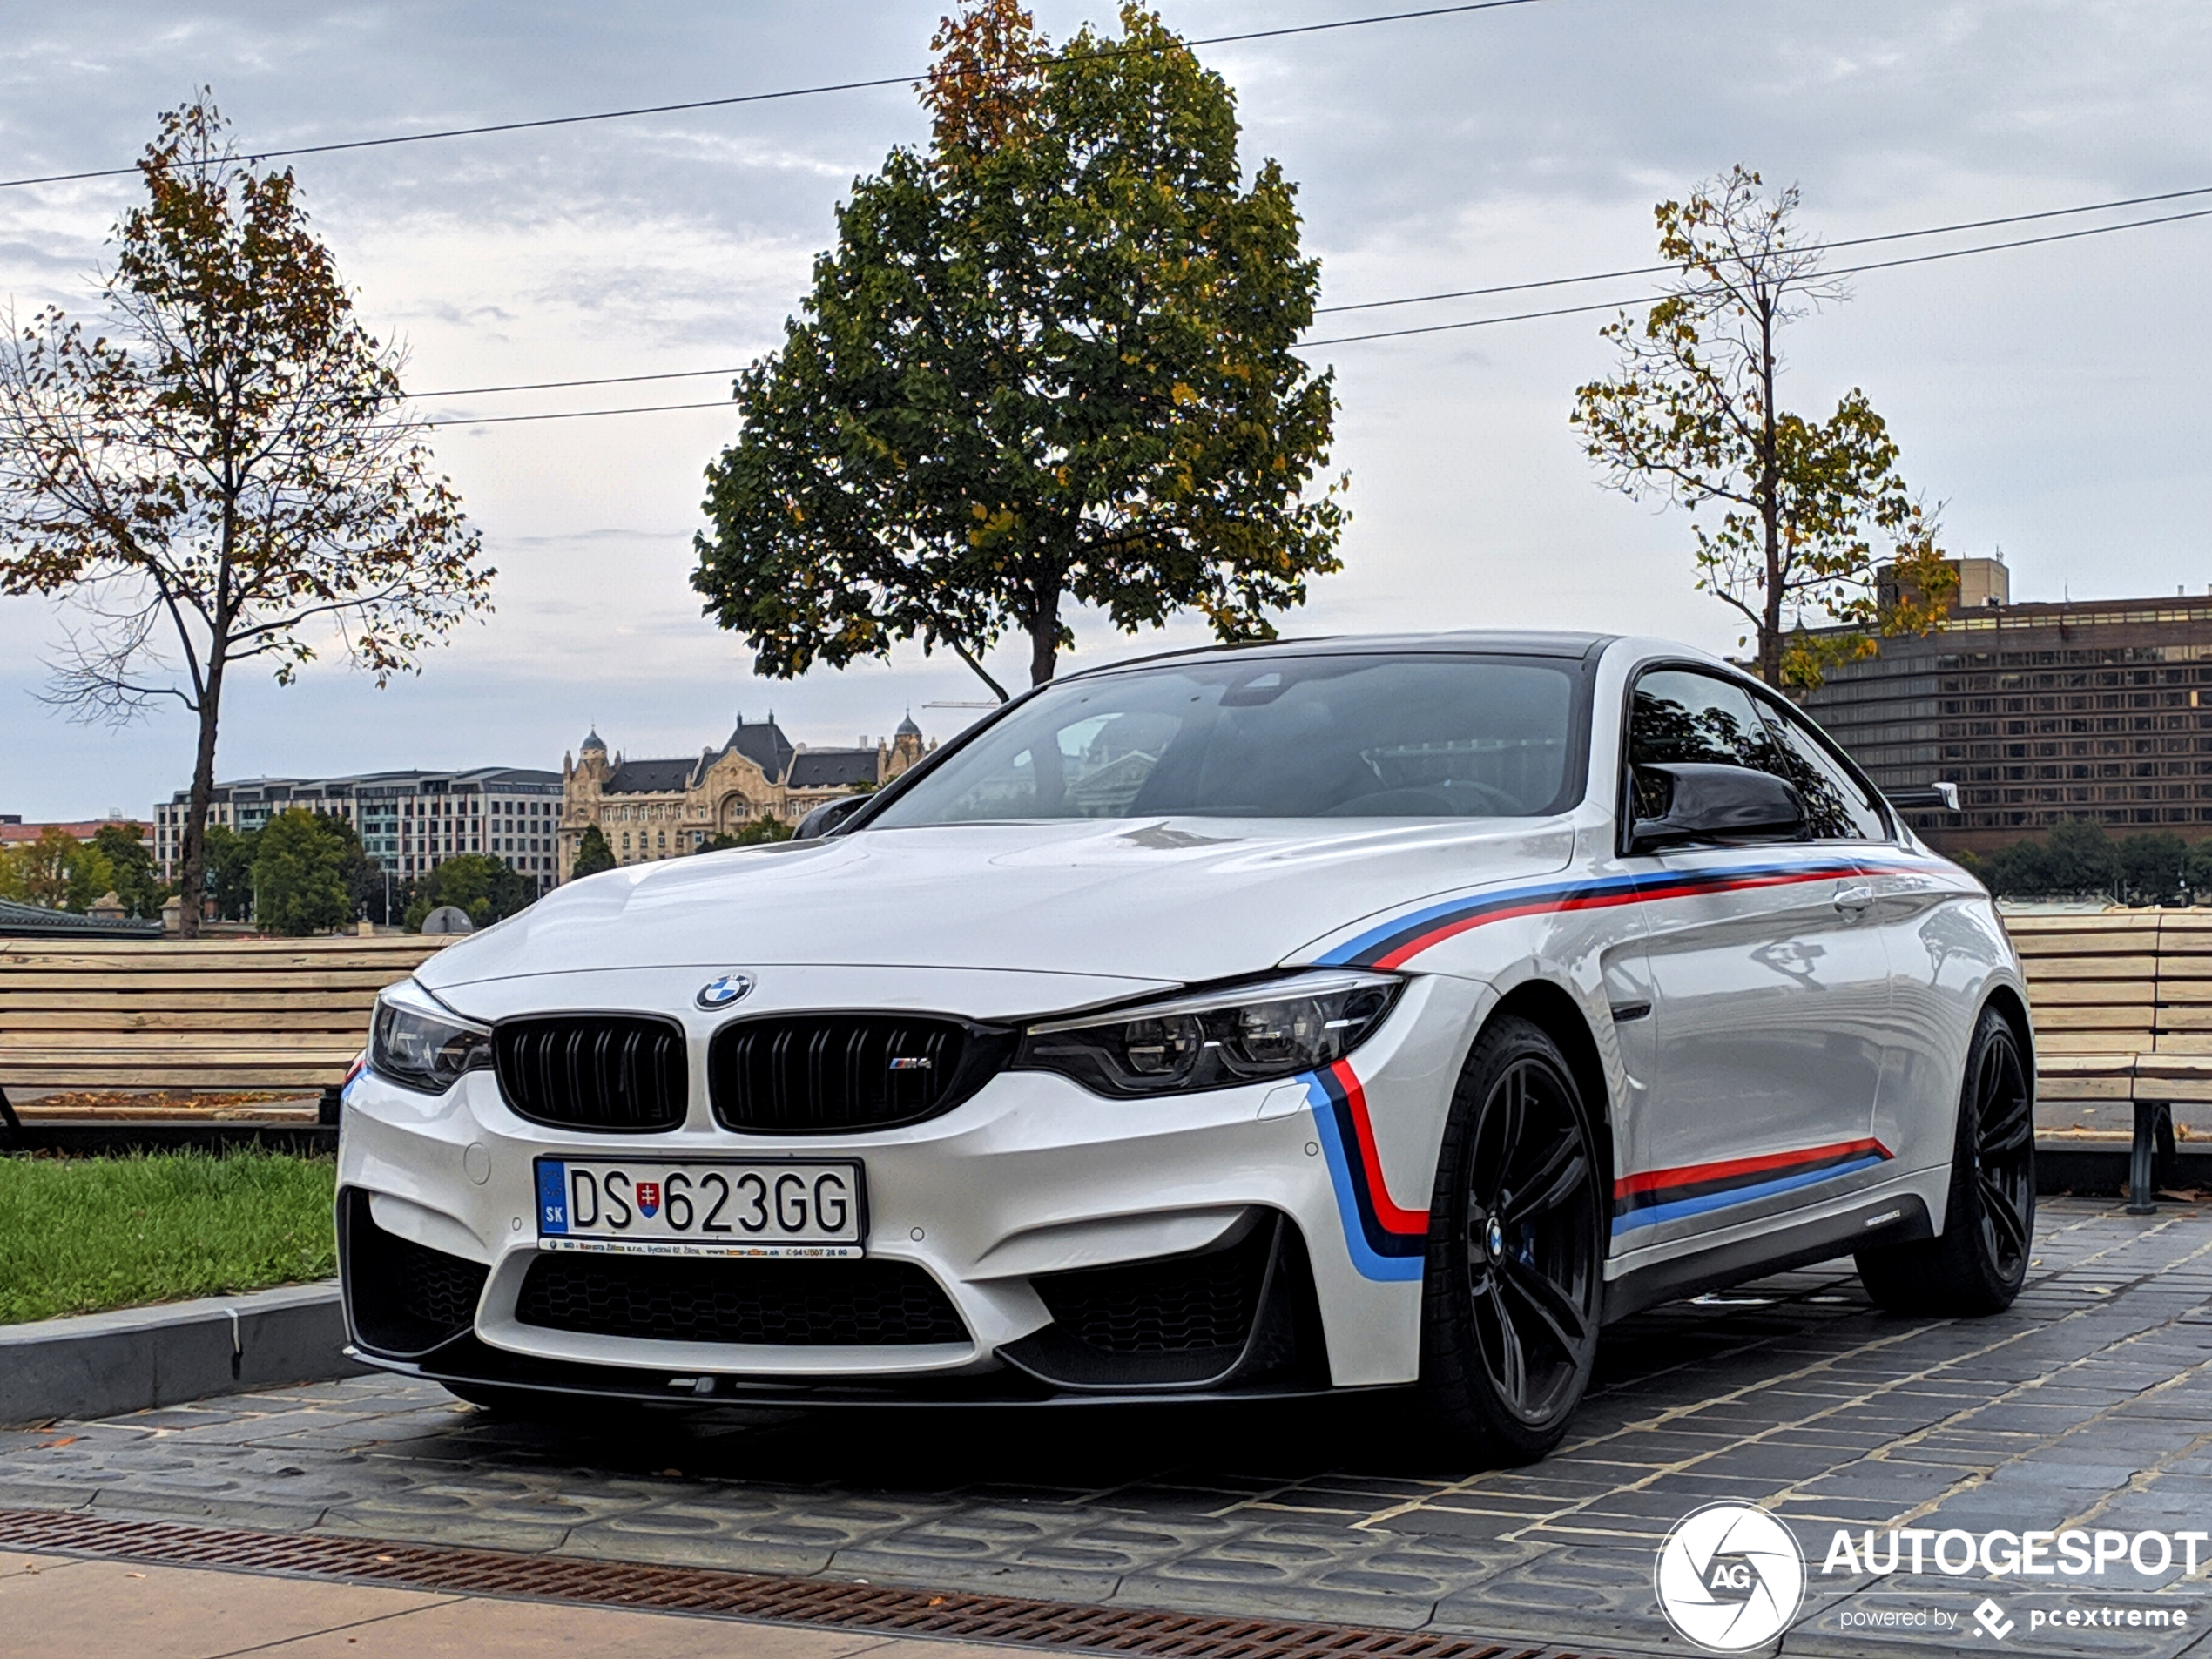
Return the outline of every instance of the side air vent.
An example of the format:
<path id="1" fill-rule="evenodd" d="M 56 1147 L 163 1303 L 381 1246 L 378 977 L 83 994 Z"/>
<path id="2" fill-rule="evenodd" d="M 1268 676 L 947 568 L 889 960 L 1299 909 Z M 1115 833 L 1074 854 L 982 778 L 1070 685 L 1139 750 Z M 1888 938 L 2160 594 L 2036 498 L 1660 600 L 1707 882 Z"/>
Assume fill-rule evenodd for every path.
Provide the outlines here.
<path id="1" fill-rule="evenodd" d="M 840 1013 L 762 1017 L 732 1022 L 716 1032 L 709 1050 L 709 1090 L 716 1121 L 726 1129 L 754 1134 L 804 1134 L 888 1128 L 925 1120 L 951 1109 L 972 1096 L 1004 1065 L 1013 1049 L 1013 1034 L 940 1016 Z"/>
<path id="2" fill-rule="evenodd" d="M 339 1207 L 342 1291 L 356 1338 L 368 1349 L 399 1358 L 425 1353 L 470 1329 L 489 1272 L 488 1267 L 424 1246 L 383 1230 L 373 1219 L 369 1193 L 350 1187 L 343 1191 Z"/>
<path id="3" fill-rule="evenodd" d="M 550 1126 L 620 1132 L 651 1132 L 680 1125 L 687 1109 L 688 1069 L 684 1031 L 671 1021 L 645 1016 L 580 1015 L 507 1021 L 494 1028 L 497 1080 L 509 1105 L 521 1116 Z"/>

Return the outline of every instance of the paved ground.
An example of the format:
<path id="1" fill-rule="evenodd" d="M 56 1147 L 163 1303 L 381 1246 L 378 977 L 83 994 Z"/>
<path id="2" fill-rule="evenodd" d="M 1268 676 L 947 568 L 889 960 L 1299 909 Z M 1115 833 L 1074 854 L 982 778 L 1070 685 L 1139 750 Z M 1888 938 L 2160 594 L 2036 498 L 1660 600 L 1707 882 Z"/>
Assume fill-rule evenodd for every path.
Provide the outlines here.
<path id="1" fill-rule="evenodd" d="M 1811 1561 L 1806 1610 L 1788 1651 L 1854 1655 L 1932 1642 L 1988 1650 L 1968 1615 L 1987 1595 L 2013 1621 L 2007 1649 L 2178 1654 L 2212 1633 L 2212 1594 L 2175 1571 L 2142 1580 L 2120 1564 L 2072 1590 L 2064 1581 L 1821 1572 L 1835 1528 L 2212 1530 L 2212 1211 L 2187 1205 L 2132 1219 L 2107 1203 L 2047 1200 L 2029 1290 L 2009 1315 L 1975 1324 L 1889 1319 L 1870 1309 L 1846 1264 L 1804 1271 L 1639 1317 L 1608 1339 L 1597 1385 L 1566 1448 L 1530 1470 L 1469 1473 L 1426 1454 L 1392 1403 L 1130 1413 L 752 1414 L 708 1420 L 607 1416 L 570 1431 L 505 1423 L 428 1388 L 372 1378 L 0 1438 L 0 1507 L 94 1507 L 102 1512 L 1001 1591 L 1036 1596 L 1448 1629 L 1632 1650 L 1680 1650 L 1655 1609 L 1650 1565 L 1656 1539 L 1691 1508 L 1719 1498 L 1757 1501 L 1791 1521 Z M 2034 1631 L 2032 1613 L 2181 1612 L 2181 1629 Z M 1933 1609 L 1953 1632 L 1869 1636 L 1846 1618 Z"/>
<path id="2" fill-rule="evenodd" d="M 9 1653 L 48 1655 L 127 1654 L 133 1659 L 229 1659 L 249 1653 L 292 1659 L 553 1659 L 554 1656 L 618 1654 L 626 1659 L 1003 1659 L 1003 1648 L 705 1621 L 683 1616 L 480 1598 L 113 1562 L 0 1554 L 0 1625 Z"/>

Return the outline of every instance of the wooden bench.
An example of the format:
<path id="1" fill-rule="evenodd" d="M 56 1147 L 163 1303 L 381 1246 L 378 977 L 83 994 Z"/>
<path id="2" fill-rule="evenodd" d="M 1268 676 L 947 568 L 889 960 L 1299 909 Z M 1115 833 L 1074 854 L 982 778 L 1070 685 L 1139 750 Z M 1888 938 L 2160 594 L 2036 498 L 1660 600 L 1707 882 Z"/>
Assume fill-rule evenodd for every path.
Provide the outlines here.
<path id="1" fill-rule="evenodd" d="M 0 941 L 0 1121 L 21 1133 L 6 1088 L 96 1091 L 143 1089 L 325 1091 L 326 1110 L 352 1061 L 365 1045 L 374 997 L 449 941 L 408 935 L 289 941 Z"/>
<path id="2" fill-rule="evenodd" d="M 2129 1209 L 2138 1214 L 2152 1210 L 2156 1157 L 2174 1154 L 2173 1104 L 2212 1102 L 2212 913 L 2153 909 L 2075 915 L 2007 917 L 2007 928 L 2026 967 L 2037 1030 L 2039 1098 L 2060 1102 L 2128 1103 L 2134 1110 Z"/>

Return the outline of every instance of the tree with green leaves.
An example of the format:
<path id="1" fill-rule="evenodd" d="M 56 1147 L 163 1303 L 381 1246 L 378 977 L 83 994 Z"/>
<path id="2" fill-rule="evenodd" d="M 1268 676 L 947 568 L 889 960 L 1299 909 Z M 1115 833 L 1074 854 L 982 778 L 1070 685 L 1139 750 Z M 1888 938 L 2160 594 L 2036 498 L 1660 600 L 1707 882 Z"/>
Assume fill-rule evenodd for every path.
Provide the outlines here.
<path id="1" fill-rule="evenodd" d="M 897 148 L 839 212 L 839 246 L 818 259 L 803 317 L 735 382 L 743 435 L 711 466 L 693 584 L 720 625 L 745 635 L 759 673 L 782 677 L 886 654 L 902 639 L 952 651 L 1002 699 L 1007 692 L 981 659 L 1005 635 L 1027 637 L 1031 683 L 1048 681 L 1071 634 L 1069 601 L 1096 607 L 1130 633 L 1196 609 L 1224 641 L 1272 637 L 1269 611 L 1303 603 L 1310 577 L 1334 570 L 1345 514 L 1335 486 L 1317 485 L 1332 441 L 1335 388 L 1294 354 L 1318 290 L 1318 263 L 1301 254 L 1293 188 L 1271 159 L 1243 184 L 1233 95 L 1151 11 L 1124 5 L 1118 39 L 1082 30 L 1058 53 L 1015 0 L 980 0 L 941 25 L 922 96 L 934 120 L 928 151 Z"/>
<path id="2" fill-rule="evenodd" d="M 408 932 L 418 932 L 432 909 L 451 905 L 463 911 L 480 929 L 519 912 L 536 899 L 535 886 L 494 855 L 466 853 L 443 860 L 415 886 L 404 915 L 404 925 Z"/>
<path id="3" fill-rule="evenodd" d="M 158 920 L 167 890 L 160 880 L 152 851 L 145 843 L 142 826 L 134 821 L 104 822 L 95 833 L 91 844 L 108 863 L 111 872 L 108 890 L 112 890 L 130 917 Z"/>
<path id="4" fill-rule="evenodd" d="M 346 880 L 347 845 L 342 822 L 294 806 L 273 814 L 258 832 L 253 868 L 256 923 L 262 930 L 290 937 L 333 931 L 351 921 L 354 911 Z"/>
<path id="5" fill-rule="evenodd" d="M 242 921 L 252 918 L 253 907 L 253 871 L 260 831 L 237 832 L 225 825 L 210 825 L 206 830 L 203 894 L 219 920 Z"/>
<path id="6" fill-rule="evenodd" d="M 1823 272 L 1820 250 L 1798 233 L 1797 187 L 1764 196 L 1760 175 L 1739 166 L 1680 201 L 1657 204 L 1660 258 L 1676 272 L 1641 323 L 1623 314 L 1601 331 L 1619 359 L 1614 375 L 1578 388 L 1571 420 L 1614 489 L 1686 509 L 1697 542 L 1698 584 L 1742 614 L 1760 676 L 1776 687 L 1813 688 L 1833 663 L 1871 654 L 1877 634 L 1929 631 L 1942 617 L 1958 583 L 1938 544 L 1935 518 L 1898 473 L 1898 448 L 1862 389 L 1851 388 L 1825 419 L 1803 417 L 1780 406 L 1784 331 L 1844 294 Z M 1898 581 L 1878 583 L 1877 565 L 1890 564 Z"/>
<path id="7" fill-rule="evenodd" d="M 400 389 L 401 356 L 363 329 L 328 248 L 312 233 L 290 170 L 257 173 L 233 149 L 222 118 L 207 96 L 165 116 L 138 166 L 147 199 L 122 217 L 97 332 L 51 307 L 0 341 L 0 593 L 64 596 L 83 624 L 68 631 L 50 698 L 81 718 L 128 721 L 172 699 L 195 716 L 198 744 L 181 842 L 181 890 L 202 891 L 219 724 L 228 675 L 242 664 L 269 664 L 281 685 L 333 645 L 383 685 L 466 617 L 488 608 L 490 575 L 449 481 L 440 475 Z M 199 909 L 185 905 L 180 928 L 197 933 Z"/>
<path id="8" fill-rule="evenodd" d="M 0 852 L 0 897 L 46 908 L 82 914 L 110 888 L 113 873 L 108 860 L 95 844 L 78 841 L 58 826 L 48 825 L 37 839 Z"/>
<path id="9" fill-rule="evenodd" d="M 707 839 L 693 852 L 706 853 L 789 840 L 796 833 L 793 826 L 765 811 L 733 832 L 718 832 Z"/>
<path id="10" fill-rule="evenodd" d="M 572 880 L 616 868 L 617 858 L 598 825 L 586 826 L 579 839 L 577 852 L 570 874 Z"/>

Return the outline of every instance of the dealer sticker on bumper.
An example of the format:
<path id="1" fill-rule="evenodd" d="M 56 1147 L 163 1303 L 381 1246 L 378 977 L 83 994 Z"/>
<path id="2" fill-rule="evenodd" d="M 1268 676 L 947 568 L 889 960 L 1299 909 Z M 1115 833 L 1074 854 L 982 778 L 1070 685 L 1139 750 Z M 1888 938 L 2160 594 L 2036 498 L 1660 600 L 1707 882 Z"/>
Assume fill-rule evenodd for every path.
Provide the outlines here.
<path id="1" fill-rule="evenodd" d="M 578 1160 L 541 1158 L 536 1163 L 539 1241 L 543 1249 L 683 1256 L 857 1258 L 864 1254 L 866 1231 L 865 1182 L 859 1161 L 732 1160 L 663 1162 L 635 1158 Z"/>

